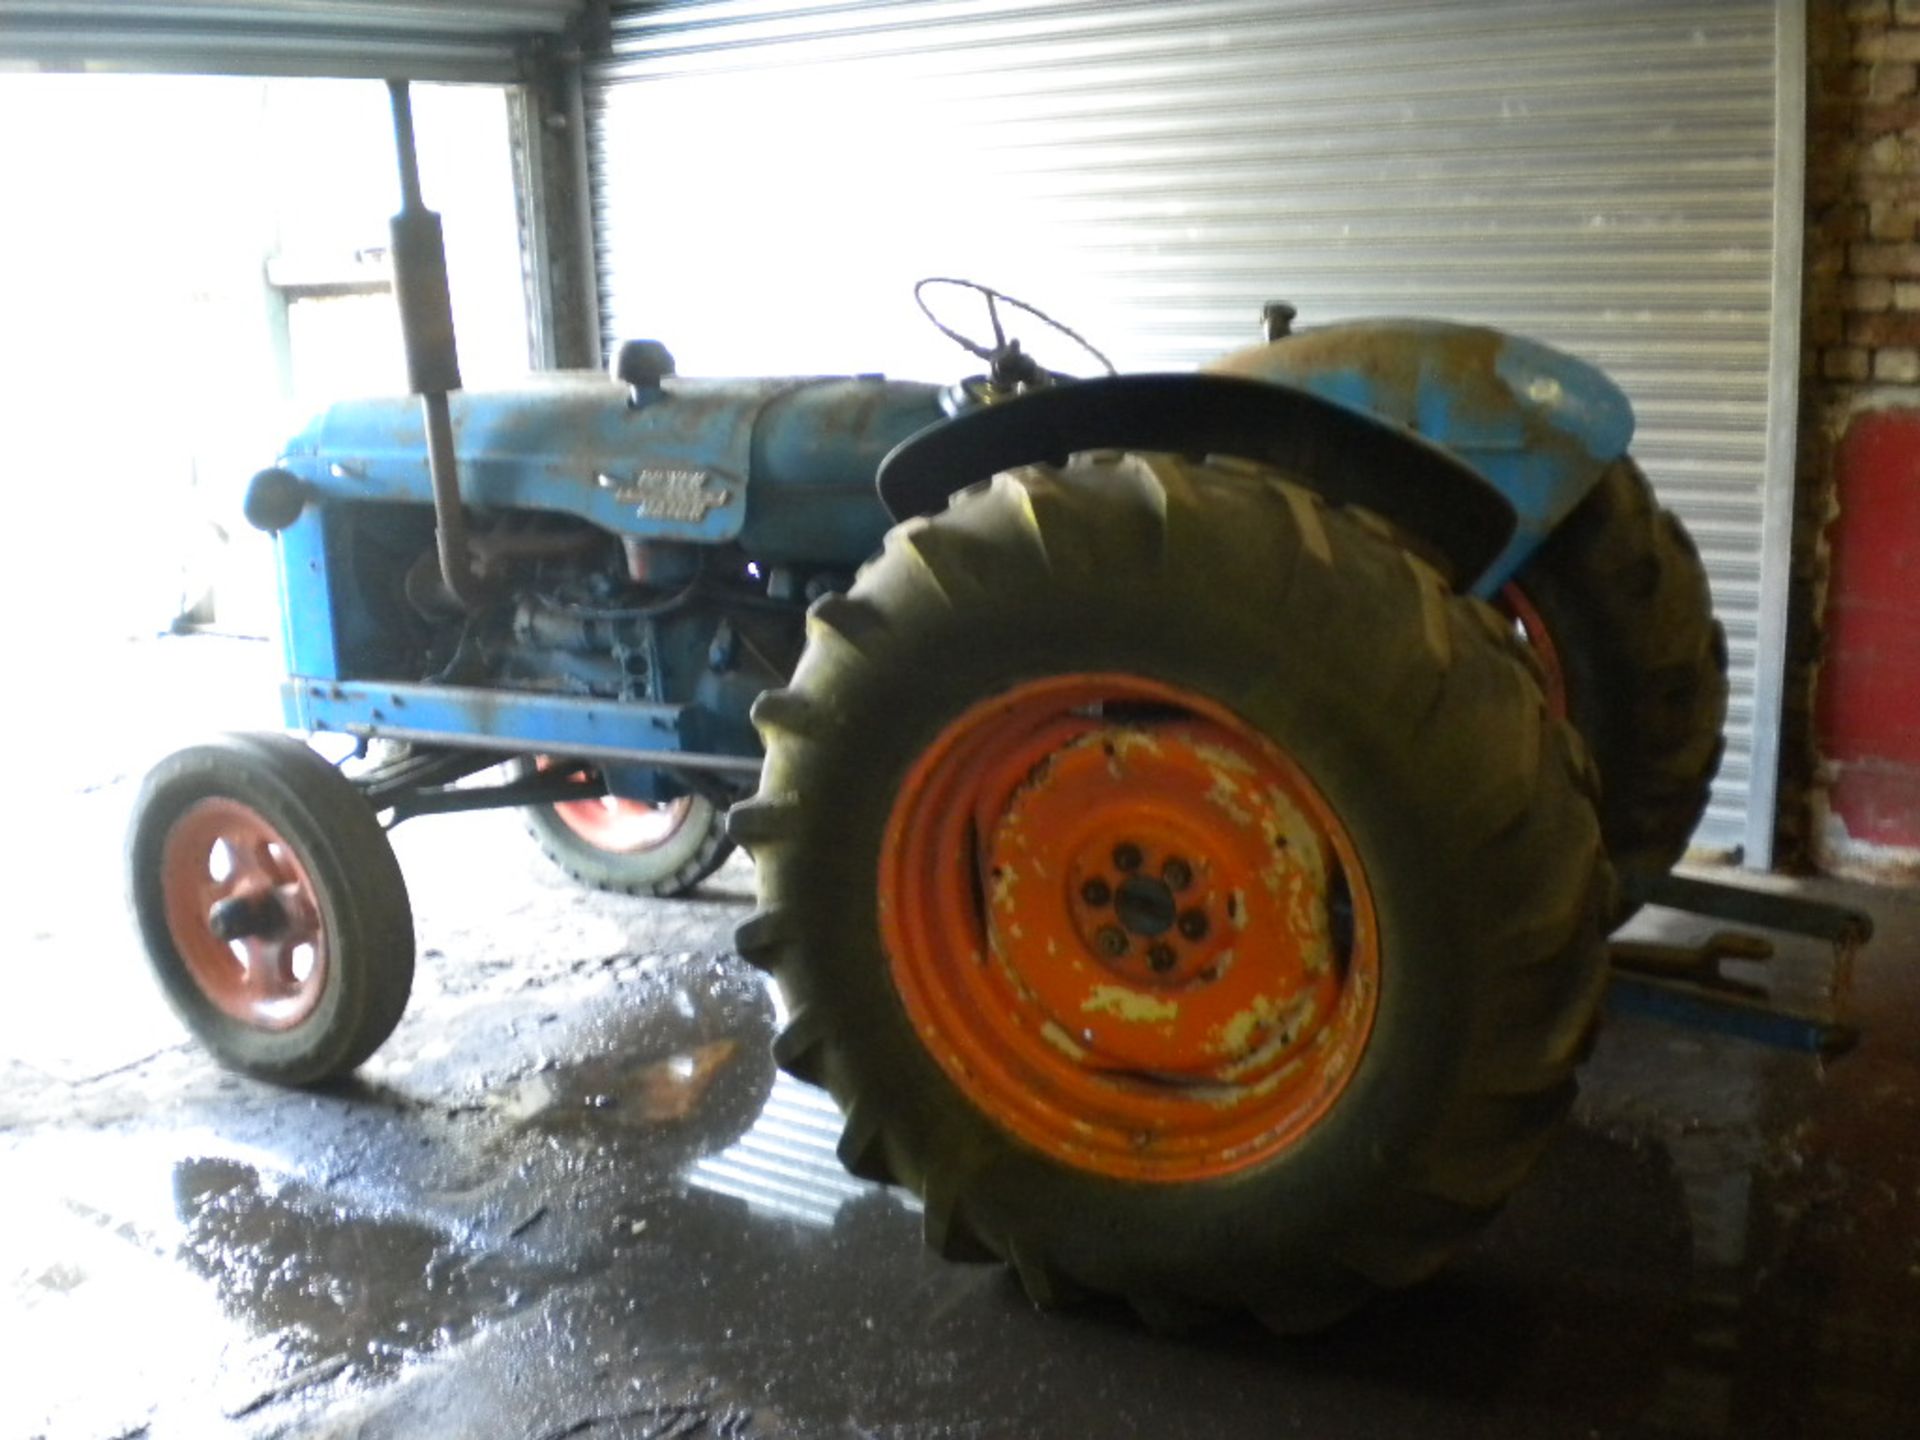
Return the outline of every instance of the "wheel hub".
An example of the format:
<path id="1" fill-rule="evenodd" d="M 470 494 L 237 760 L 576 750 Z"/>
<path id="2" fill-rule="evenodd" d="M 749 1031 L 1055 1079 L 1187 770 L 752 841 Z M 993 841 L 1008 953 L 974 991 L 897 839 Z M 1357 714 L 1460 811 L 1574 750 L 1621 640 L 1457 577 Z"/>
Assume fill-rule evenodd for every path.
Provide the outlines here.
<path id="1" fill-rule="evenodd" d="M 236 894 L 215 902 L 208 912 L 208 928 L 217 939 L 228 943 L 250 938 L 272 936 L 284 930 L 288 921 L 287 912 L 273 892 L 251 894 Z"/>
<path id="2" fill-rule="evenodd" d="M 924 756 L 897 802 L 882 860 L 883 923 L 897 986 L 936 1057 L 990 1115 L 1051 1152 L 1094 1170 L 1156 1180 L 1229 1172 L 1293 1142 L 1323 1114 L 1349 1078 L 1369 1032 L 1377 993 L 1377 949 L 1371 909 L 1351 842 L 1311 782 L 1275 747 L 1227 711 L 1153 682 L 1111 675 L 1035 682 L 960 718 Z"/>
<path id="3" fill-rule="evenodd" d="M 1196 1083 L 1224 1079 L 1239 1066 L 1270 1070 L 1319 1031 L 1337 989 L 1324 899 L 1326 860 L 1320 839 L 1286 795 L 1261 783 L 1254 760 L 1228 737 L 1181 725 L 1092 729 L 1053 751 L 1018 789 L 992 834 L 989 872 L 996 877 L 989 946 L 1041 1018 L 1107 1068 Z M 1169 865 L 1186 883 L 1178 896 L 1165 877 Z M 1242 958 L 1240 940 L 1248 934 L 1259 952 Z M 1070 857 L 1063 876 L 1053 868 L 1063 850 Z"/>
<path id="4" fill-rule="evenodd" d="M 210 797 L 191 806 L 171 825 L 162 848 L 161 875 L 168 928 L 190 976 L 209 1001 L 230 1018 L 264 1030 L 286 1030 L 307 1019 L 318 1005 L 328 982 L 329 950 L 317 890 L 305 866 L 280 831 L 256 809 L 227 797 Z"/>
<path id="5" fill-rule="evenodd" d="M 1213 930 L 1207 910 L 1211 897 L 1194 884 L 1194 872 L 1185 859 L 1172 855 L 1161 864 L 1159 875 L 1152 874 L 1153 856 L 1132 842 L 1123 842 L 1111 863 L 1121 873 L 1112 877 L 1101 874 L 1099 855 L 1077 862 L 1069 874 L 1092 872 L 1069 901 L 1081 938 L 1092 936 L 1092 948 L 1115 973 L 1129 980 L 1171 985 L 1187 981 L 1206 969 L 1210 952 L 1200 945 Z"/>

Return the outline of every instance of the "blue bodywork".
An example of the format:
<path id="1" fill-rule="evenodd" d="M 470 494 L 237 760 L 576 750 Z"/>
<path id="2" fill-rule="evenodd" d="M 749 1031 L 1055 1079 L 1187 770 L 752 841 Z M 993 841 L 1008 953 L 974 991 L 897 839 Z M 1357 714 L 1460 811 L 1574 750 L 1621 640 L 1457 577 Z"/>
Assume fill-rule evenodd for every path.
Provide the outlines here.
<path id="1" fill-rule="evenodd" d="M 736 541 L 763 559 L 857 563 L 875 551 L 888 523 L 873 497 L 873 475 L 881 458 L 904 438 L 944 418 L 940 387 L 873 377 L 721 381 L 671 380 L 636 403 L 627 389 L 593 372 L 567 372 L 501 391 L 456 393 L 451 400 L 463 498 L 475 510 L 526 510 L 575 515 L 613 534 L 653 541 L 714 545 Z M 432 503 L 423 427 L 417 401 L 404 397 L 347 401 L 332 406 L 291 442 L 281 463 L 320 502 Z M 698 482 L 648 486 L 644 471 Z"/>
<path id="2" fill-rule="evenodd" d="M 451 405 L 463 496 L 478 524 L 492 517 L 538 515 L 580 521 L 637 548 L 653 571 L 670 579 L 697 572 L 704 551 L 770 575 L 790 567 L 844 581 L 878 547 L 890 521 L 875 497 L 873 477 L 883 456 L 904 438 L 944 419 L 940 387 L 870 377 L 726 381 L 675 381 L 639 395 L 595 373 L 548 376 L 509 391 L 457 393 Z M 625 753 L 748 757 L 759 752 L 746 712 L 755 694 L 785 677 L 744 671 L 714 652 L 728 640 L 715 624 L 683 624 L 648 635 L 651 694 L 590 695 L 538 685 L 428 684 L 395 647 L 394 577 L 378 575 L 382 548 L 421 553 L 431 544 L 431 487 L 420 408 L 413 400 L 380 398 L 336 403 L 290 443 L 278 469 L 297 483 L 305 504 L 279 535 L 283 639 L 289 675 L 283 694 L 288 723 L 295 728 L 483 744 L 580 756 Z M 805 596 L 798 592 L 787 618 L 797 634 Z M 649 786 L 636 781 L 616 788 L 644 799 Z"/>
<path id="3" fill-rule="evenodd" d="M 888 451 L 945 420 L 950 391 L 877 377 L 664 382 L 634 390 L 595 374 L 539 378 L 510 391 L 455 394 L 451 413 L 464 503 L 479 538 L 532 526 L 552 544 L 595 547 L 592 574 L 560 575 L 555 560 L 526 559 L 496 617 L 434 615 L 408 588 L 433 545 L 432 495 L 420 409 L 408 398 L 338 403 L 290 443 L 274 483 L 293 492 L 296 516 L 279 528 L 288 720 L 294 727 L 636 762 L 606 768 L 616 792 L 658 797 L 645 772 L 680 757 L 712 772 L 748 768 L 760 752 L 746 709 L 797 654 L 806 599 L 844 586 L 890 525 L 874 477 Z M 1471 588 L 1487 596 L 1509 578 L 1626 447 L 1634 426 L 1628 401 L 1598 370 L 1542 345 L 1482 328 L 1417 321 L 1373 321 L 1307 331 L 1226 357 L 1211 371 L 1295 388 L 1412 430 L 1463 458 L 1509 501 L 1520 519 L 1513 540 Z"/>

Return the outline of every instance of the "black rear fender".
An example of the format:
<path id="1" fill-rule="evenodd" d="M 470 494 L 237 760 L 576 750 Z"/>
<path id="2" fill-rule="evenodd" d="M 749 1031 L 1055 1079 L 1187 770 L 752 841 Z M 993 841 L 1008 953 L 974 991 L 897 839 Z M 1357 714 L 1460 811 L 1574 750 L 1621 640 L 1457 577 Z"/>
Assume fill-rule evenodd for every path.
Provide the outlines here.
<path id="1" fill-rule="evenodd" d="M 1237 458 L 1269 465 L 1336 505 L 1369 509 L 1443 559 L 1456 588 L 1465 588 L 1504 549 L 1516 527 L 1515 511 L 1489 481 L 1454 455 L 1406 430 L 1289 386 L 1215 375 L 1135 374 L 1069 383 L 964 413 L 911 436 L 884 459 L 877 476 L 881 499 L 895 521 L 937 512 L 953 493 L 1003 470 L 1034 463 L 1062 464 L 1075 452 L 1112 449 Z"/>

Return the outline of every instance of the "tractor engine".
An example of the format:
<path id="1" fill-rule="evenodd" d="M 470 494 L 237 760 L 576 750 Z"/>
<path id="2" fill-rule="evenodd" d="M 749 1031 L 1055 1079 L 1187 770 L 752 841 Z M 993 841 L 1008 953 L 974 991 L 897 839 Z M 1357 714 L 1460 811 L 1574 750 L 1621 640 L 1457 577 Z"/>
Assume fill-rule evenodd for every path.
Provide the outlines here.
<path id="1" fill-rule="evenodd" d="M 405 682 L 519 690 L 613 701 L 696 705 L 709 744 L 728 749 L 752 742 L 745 717 L 753 696 L 788 676 L 802 646 L 807 599 L 848 582 L 846 572 L 759 564 L 736 545 L 710 547 L 621 537 L 574 517 L 528 512 L 503 515 L 471 537 L 476 573 L 485 600 L 471 611 L 461 607 L 444 589 L 434 547 L 432 512 L 423 506 L 383 505 L 342 506 L 329 519 L 345 570 L 337 577 L 356 623 L 342 635 L 356 674 Z"/>

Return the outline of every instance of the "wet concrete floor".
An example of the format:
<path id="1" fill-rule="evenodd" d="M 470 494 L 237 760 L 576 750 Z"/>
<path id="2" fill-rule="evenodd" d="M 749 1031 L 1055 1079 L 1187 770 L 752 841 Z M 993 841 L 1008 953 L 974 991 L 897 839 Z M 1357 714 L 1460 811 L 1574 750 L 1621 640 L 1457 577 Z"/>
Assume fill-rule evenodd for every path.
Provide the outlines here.
<path id="1" fill-rule="evenodd" d="M 104 720 L 29 780 L 22 811 L 48 820 L 9 865 L 0 968 L 0 1437 L 748 1437 L 1303 1436 L 1316 1437 L 1909 1436 L 1920 1433 L 1920 895 L 1814 885 L 1874 911 L 1881 927 L 1855 978 L 1862 1047 L 1834 1064 L 1624 1016 L 1603 1034 L 1573 1122 L 1518 1199 L 1459 1265 L 1321 1337 L 1288 1343 L 1238 1325 L 1178 1338 L 1150 1334 L 1113 1309 L 1038 1315 L 999 1268 L 948 1264 L 922 1251 L 911 1198 L 844 1176 L 834 1158 L 835 1114 L 823 1095 L 776 1075 L 766 1053 L 778 1006 L 728 940 L 750 900 L 751 871 L 737 859 L 690 903 L 619 900 L 582 892 L 547 867 L 510 815 L 412 821 L 395 835 L 414 899 L 422 956 L 413 1006 L 395 1037 L 355 1082 L 318 1095 L 280 1092 L 224 1075 L 188 1043 L 147 978 L 117 893 L 120 831 L 142 759 L 205 725 L 271 725 L 273 668 L 266 648 L 195 639 L 129 648 L 130 696 L 166 694 L 136 727 Z M 1824 959 L 1811 947 L 1782 952 L 1783 983 L 1817 989 Z"/>

